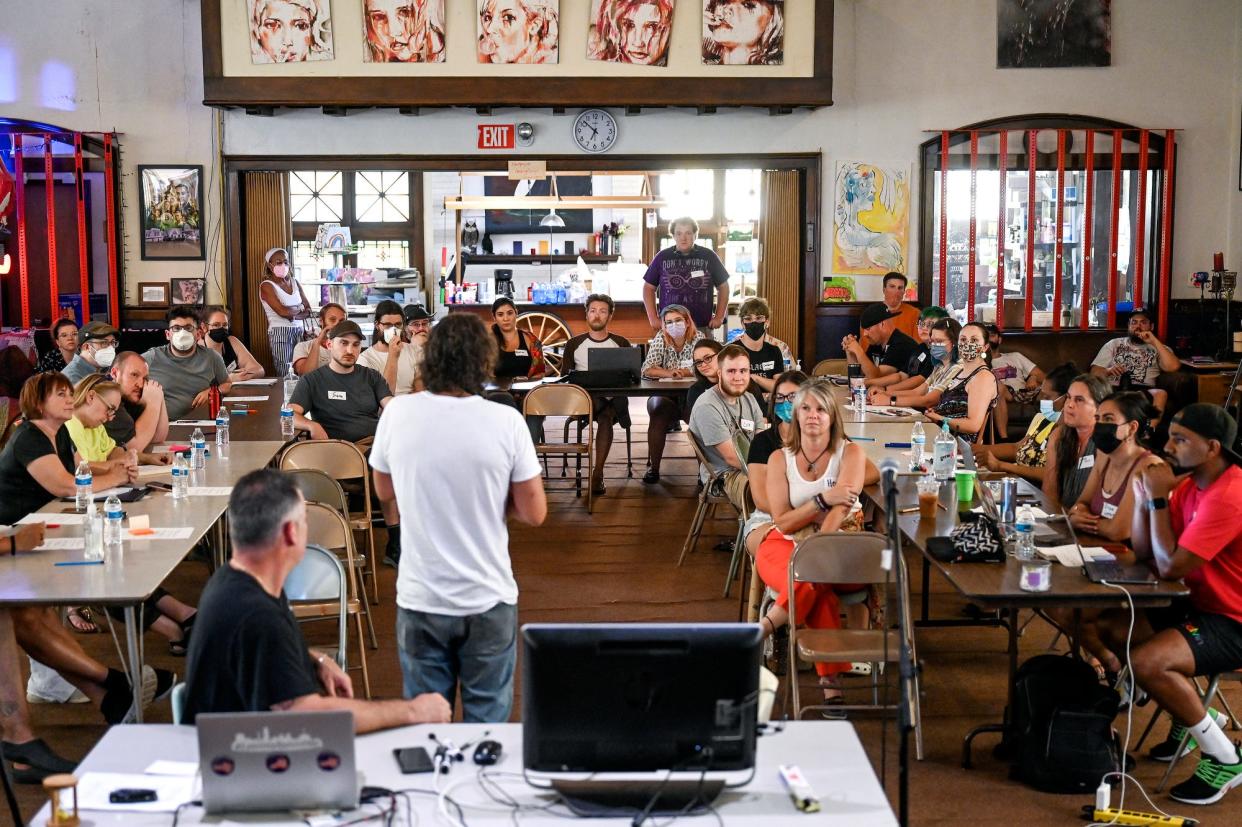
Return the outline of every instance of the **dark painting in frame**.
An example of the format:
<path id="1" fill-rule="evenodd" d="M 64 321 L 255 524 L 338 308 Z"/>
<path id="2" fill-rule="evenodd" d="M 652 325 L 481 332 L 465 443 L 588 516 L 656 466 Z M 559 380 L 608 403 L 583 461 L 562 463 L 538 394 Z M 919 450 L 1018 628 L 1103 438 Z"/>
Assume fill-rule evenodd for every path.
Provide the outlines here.
<path id="1" fill-rule="evenodd" d="M 1041 68 L 1106 67 L 1111 65 L 1111 0 L 997 0 L 997 68 Z"/>
<path id="2" fill-rule="evenodd" d="M 142 260 L 201 261 L 206 258 L 202 229 L 204 225 L 203 206 L 203 167 L 199 165 L 140 165 L 138 169 L 141 229 L 140 256 Z"/>

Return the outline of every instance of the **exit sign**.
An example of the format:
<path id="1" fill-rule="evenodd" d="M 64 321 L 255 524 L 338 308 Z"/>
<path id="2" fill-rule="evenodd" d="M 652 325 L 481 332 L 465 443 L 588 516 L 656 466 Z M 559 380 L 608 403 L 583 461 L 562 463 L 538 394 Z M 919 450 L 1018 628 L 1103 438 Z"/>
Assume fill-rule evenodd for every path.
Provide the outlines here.
<path id="1" fill-rule="evenodd" d="M 511 149 L 515 148 L 515 124 L 493 124 L 485 125 L 481 124 L 477 126 L 478 131 L 477 142 L 478 149 L 492 150 Z"/>

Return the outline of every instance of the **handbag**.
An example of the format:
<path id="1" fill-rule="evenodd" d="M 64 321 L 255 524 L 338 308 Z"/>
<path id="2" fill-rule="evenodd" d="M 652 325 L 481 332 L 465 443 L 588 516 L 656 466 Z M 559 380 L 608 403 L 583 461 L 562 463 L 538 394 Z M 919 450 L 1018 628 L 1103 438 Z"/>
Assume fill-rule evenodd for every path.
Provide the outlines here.
<path id="1" fill-rule="evenodd" d="M 927 546 L 930 554 L 936 559 L 942 562 L 999 562 L 1005 560 L 1005 549 L 999 526 L 995 520 L 985 514 L 963 514 L 961 523 L 953 529 L 949 537 L 929 538 Z"/>

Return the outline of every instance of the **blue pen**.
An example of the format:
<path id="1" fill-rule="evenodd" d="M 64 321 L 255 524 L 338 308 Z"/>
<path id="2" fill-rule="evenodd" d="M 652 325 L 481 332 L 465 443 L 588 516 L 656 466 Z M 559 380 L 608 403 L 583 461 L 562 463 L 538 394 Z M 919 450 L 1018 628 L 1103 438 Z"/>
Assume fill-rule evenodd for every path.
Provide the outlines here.
<path id="1" fill-rule="evenodd" d="M 885 448 L 911 448 L 911 443 L 907 442 L 886 442 L 884 445 Z"/>
<path id="2" fill-rule="evenodd" d="M 871 442 L 876 442 L 875 438 L 858 436 L 850 437 L 850 440 L 856 442 L 862 441 Z"/>
<path id="3" fill-rule="evenodd" d="M 99 565 L 103 565 L 104 561 L 100 560 L 84 560 L 80 561 L 67 561 L 55 562 L 53 565 L 58 567 L 63 566 Z"/>

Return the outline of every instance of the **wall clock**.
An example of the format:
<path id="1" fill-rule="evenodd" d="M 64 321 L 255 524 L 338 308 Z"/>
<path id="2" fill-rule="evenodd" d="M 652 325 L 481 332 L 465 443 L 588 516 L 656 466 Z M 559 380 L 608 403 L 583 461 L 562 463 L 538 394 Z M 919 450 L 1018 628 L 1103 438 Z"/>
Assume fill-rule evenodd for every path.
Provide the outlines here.
<path id="1" fill-rule="evenodd" d="M 602 109 L 587 109 L 579 114 L 573 123 L 573 137 L 577 145 L 584 151 L 594 153 L 606 152 L 613 147 L 618 137 L 617 122 L 610 113 Z"/>

